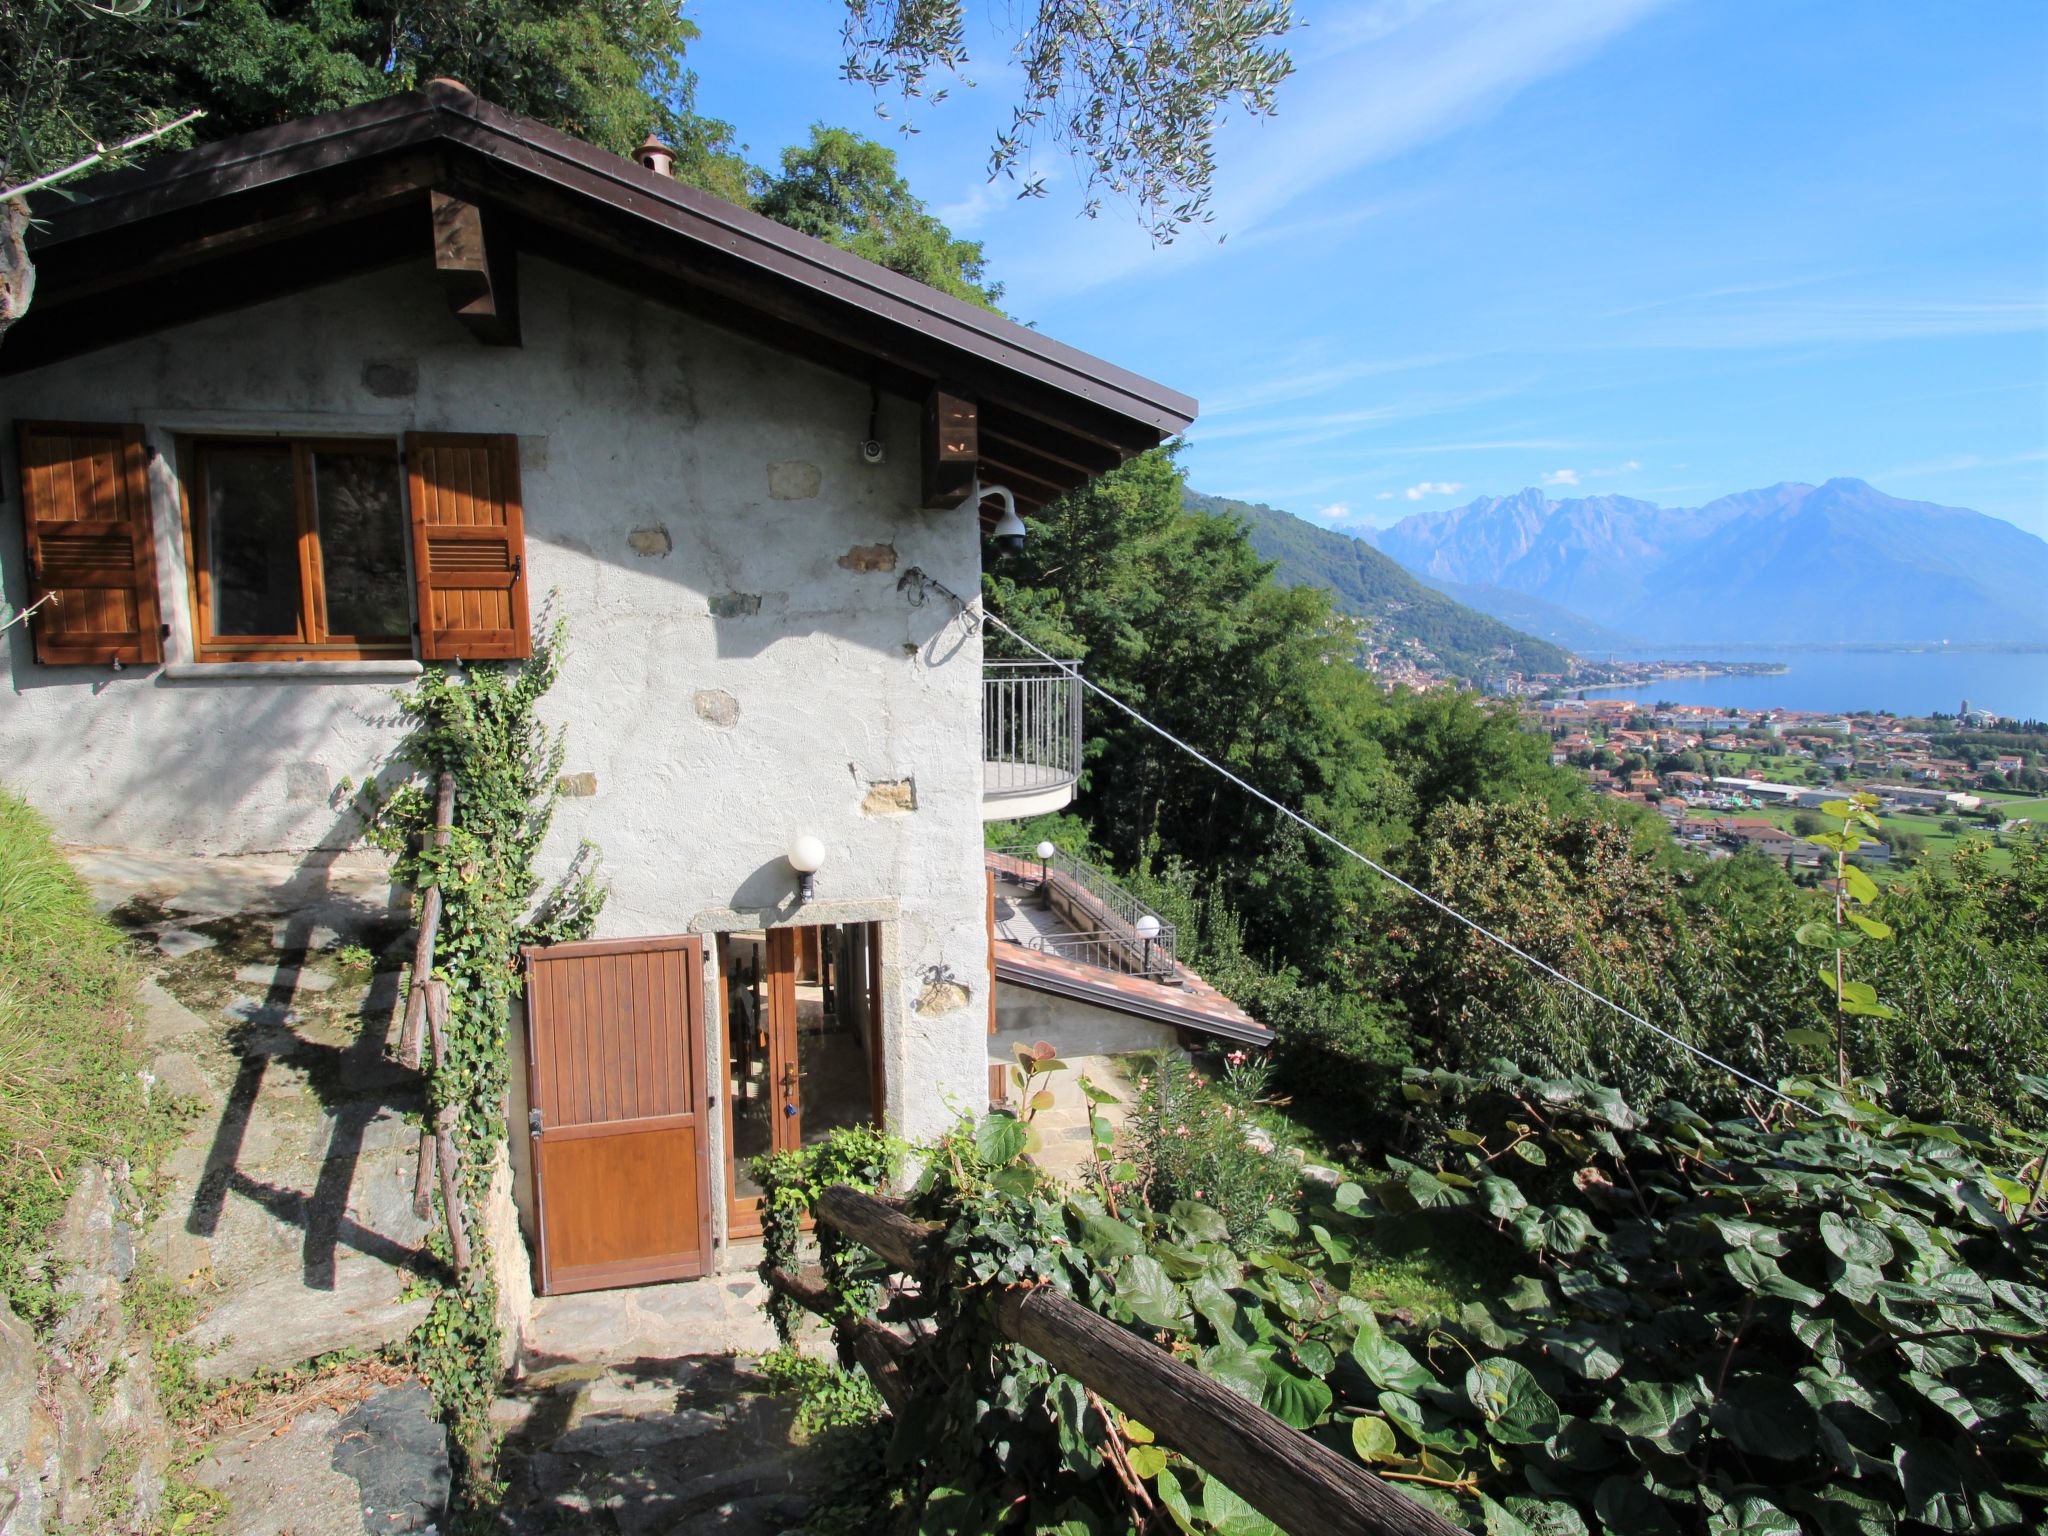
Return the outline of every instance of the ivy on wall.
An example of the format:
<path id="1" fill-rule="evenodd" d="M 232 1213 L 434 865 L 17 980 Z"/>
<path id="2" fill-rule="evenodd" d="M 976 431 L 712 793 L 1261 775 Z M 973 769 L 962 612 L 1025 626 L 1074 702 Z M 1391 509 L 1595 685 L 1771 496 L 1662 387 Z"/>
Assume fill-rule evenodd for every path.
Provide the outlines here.
<path id="1" fill-rule="evenodd" d="M 454 1106 L 459 1196 L 472 1249 L 468 1272 L 456 1275 L 444 1228 L 431 1238 L 450 1275 L 412 1341 L 415 1357 L 458 1444 L 466 1506 L 475 1513 L 489 1508 L 495 1489 L 495 1436 L 488 1416 L 499 1373 L 498 1295 L 482 1217 L 506 1132 L 509 1017 L 521 946 L 561 943 L 589 935 L 604 900 L 593 844 L 583 844 L 567 872 L 543 896 L 535 862 L 551 823 L 566 739 L 540 721 L 537 707 L 559 676 L 566 621 L 542 613 L 529 660 L 432 669 L 398 697 L 401 716 L 412 728 L 393 756 L 406 779 L 369 805 L 369 840 L 394 856 L 393 877 L 418 892 L 437 885 L 444 901 L 432 968 L 449 993 L 445 1056 L 426 1076 L 427 1118 Z M 435 785 L 445 771 L 455 781 L 453 824 L 442 846 L 434 845 Z"/>

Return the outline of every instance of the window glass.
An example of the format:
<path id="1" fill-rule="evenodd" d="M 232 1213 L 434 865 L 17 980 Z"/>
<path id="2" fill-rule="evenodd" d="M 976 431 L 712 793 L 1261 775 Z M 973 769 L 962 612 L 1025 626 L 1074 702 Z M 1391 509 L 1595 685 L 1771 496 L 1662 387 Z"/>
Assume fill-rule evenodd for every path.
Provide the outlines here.
<path id="1" fill-rule="evenodd" d="M 327 630 L 332 634 L 364 639 L 402 637 L 409 632 L 405 555 L 406 529 L 400 503 L 397 460 L 392 453 L 321 449 L 313 453 L 315 513 L 323 572 Z"/>
<path id="2" fill-rule="evenodd" d="M 298 519 L 291 454 L 282 450 L 228 446 L 211 449 L 206 457 L 207 537 L 212 596 L 212 633 L 224 636 L 298 636 L 302 601 Z"/>

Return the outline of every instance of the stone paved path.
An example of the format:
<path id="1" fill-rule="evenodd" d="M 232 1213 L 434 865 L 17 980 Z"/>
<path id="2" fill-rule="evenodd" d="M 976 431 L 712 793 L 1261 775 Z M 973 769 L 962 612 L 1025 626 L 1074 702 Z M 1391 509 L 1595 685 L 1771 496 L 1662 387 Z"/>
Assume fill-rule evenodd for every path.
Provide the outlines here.
<path id="1" fill-rule="evenodd" d="M 496 1405 L 495 1414 L 506 1432 L 501 1469 L 509 1484 L 502 1528 L 526 1536 L 571 1532 L 618 1536 L 691 1536 L 700 1532 L 728 1532 L 738 1536 L 772 1536 L 799 1524 L 822 1469 L 793 1436 L 790 1400 L 769 1394 L 744 1357 L 701 1355 L 559 1366 L 533 1373 Z"/>

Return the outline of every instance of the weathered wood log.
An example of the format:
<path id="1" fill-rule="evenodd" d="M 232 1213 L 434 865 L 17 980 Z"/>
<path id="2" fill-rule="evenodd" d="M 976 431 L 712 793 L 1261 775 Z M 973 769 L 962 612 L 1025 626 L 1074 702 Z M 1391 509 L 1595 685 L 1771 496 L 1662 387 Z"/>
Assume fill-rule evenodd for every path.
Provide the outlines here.
<path id="1" fill-rule="evenodd" d="M 997 1291 L 993 1319 L 998 1330 L 1151 1429 L 1158 1440 L 1197 1463 L 1294 1536 L 1460 1536 L 1459 1528 L 1431 1510 L 1412 1502 L 1355 1462 L 1286 1424 L 1126 1329 L 1049 1287 L 1004 1287 Z M 936 1259 L 928 1243 L 936 1227 L 911 1221 L 873 1198 L 845 1186 L 832 1186 L 815 1201 L 817 1215 L 900 1269 L 921 1273 Z"/>
<path id="2" fill-rule="evenodd" d="M 432 1210 L 432 1191 L 436 1175 L 437 1153 L 433 1125 L 427 1124 L 422 1129 L 418 1150 L 414 1183 L 413 1208 L 417 1217 L 424 1219 L 430 1217 Z"/>
<path id="3" fill-rule="evenodd" d="M 432 972 L 437 931 L 444 901 L 437 881 L 423 892 L 406 1012 L 399 1051 L 400 1061 L 409 1069 L 417 1070 L 421 1063 L 421 1043 L 426 1018 L 425 989 Z M 438 777 L 436 794 L 435 829 L 431 836 L 432 847 L 446 847 L 452 826 L 455 785 L 453 772 L 445 770 Z"/>
<path id="4" fill-rule="evenodd" d="M 911 1347 L 894 1333 L 866 1319 L 855 1319 L 835 1325 L 893 1414 L 900 1414 L 907 1406 L 913 1393 L 900 1368 Z M 832 1306 L 831 1297 L 822 1284 L 789 1273 L 779 1267 L 770 1270 L 765 1278 L 770 1287 L 817 1316 L 829 1316 Z"/>
<path id="5" fill-rule="evenodd" d="M 890 1208 L 883 1200 L 842 1185 L 834 1185 L 821 1192 L 814 1204 L 815 1215 L 862 1244 L 897 1268 L 915 1275 L 928 1263 L 926 1244 L 942 1229 L 935 1223 L 919 1223 Z"/>

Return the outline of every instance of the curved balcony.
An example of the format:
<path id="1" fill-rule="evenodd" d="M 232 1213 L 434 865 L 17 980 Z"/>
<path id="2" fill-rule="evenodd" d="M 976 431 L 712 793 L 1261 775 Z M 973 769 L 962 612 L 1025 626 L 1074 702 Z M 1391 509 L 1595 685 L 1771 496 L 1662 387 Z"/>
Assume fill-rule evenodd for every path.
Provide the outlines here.
<path id="1" fill-rule="evenodd" d="M 1060 810 L 1072 801 L 1081 768 L 1081 686 L 1075 668 L 1037 661 L 985 661 L 982 714 L 983 780 L 983 818 L 986 822 L 1023 818 Z"/>

